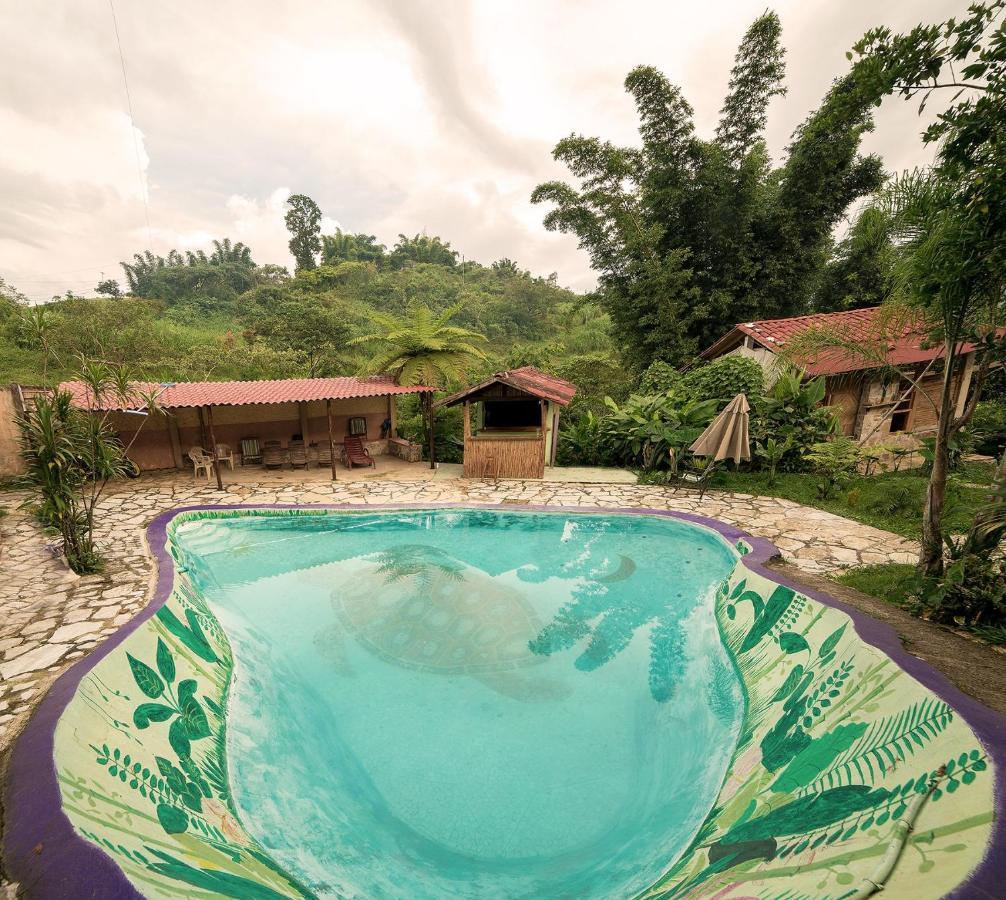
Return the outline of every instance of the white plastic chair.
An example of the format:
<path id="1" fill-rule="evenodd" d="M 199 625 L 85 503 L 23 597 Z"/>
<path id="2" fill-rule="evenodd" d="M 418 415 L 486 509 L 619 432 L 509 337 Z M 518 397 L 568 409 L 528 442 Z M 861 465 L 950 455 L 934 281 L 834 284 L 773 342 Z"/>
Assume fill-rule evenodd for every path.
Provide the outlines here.
<path id="1" fill-rule="evenodd" d="M 194 477 L 198 477 L 201 470 L 205 472 L 207 481 L 209 481 L 213 467 L 213 458 L 206 450 L 201 447 L 196 446 L 189 449 L 187 454 L 194 466 Z"/>

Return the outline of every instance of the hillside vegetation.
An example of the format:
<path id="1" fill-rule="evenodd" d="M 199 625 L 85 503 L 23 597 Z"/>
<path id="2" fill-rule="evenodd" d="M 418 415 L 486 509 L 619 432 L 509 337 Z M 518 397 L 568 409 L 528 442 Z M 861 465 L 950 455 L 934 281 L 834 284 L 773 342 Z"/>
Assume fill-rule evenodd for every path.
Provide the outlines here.
<path id="1" fill-rule="evenodd" d="M 615 369 L 607 318 L 590 300 L 560 287 L 554 278 L 534 277 L 506 259 L 487 267 L 471 261 L 459 266 L 449 245 L 436 238 L 403 238 L 389 254 L 382 249 L 361 260 L 349 235 L 327 236 L 322 264 L 292 276 L 276 265 L 256 265 L 246 247 L 219 242 L 231 256 L 173 253 L 163 259 L 146 253 L 125 266 L 130 294 L 89 298 L 68 295 L 43 306 L 25 306 L 13 289 L 0 283 L 0 381 L 34 384 L 72 375 L 79 355 L 126 364 L 136 377 L 151 380 L 245 379 L 322 376 L 363 372 L 372 354 L 367 345 L 353 345 L 353 339 L 367 332 L 374 312 L 404 314 L 413 303 L 438 311 L 460 305 L 453 322 L 487 335 L 485 372 L 529 362 L 561 368 L 564 362 L 589 358 L 593 364 Z M 114 293 L 118 285 L 104 283 Z"/>

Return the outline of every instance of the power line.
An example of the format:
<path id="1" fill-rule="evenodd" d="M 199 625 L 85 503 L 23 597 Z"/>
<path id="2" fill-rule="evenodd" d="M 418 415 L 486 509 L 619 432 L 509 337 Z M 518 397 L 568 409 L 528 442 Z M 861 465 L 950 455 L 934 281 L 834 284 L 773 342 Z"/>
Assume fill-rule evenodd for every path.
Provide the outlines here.
<path id="1" fill-rule="evenodd" d="M 109 0 L 109 4 L 118 51 L 133 140 L 134 152 L 141 195 L 144 207 L 146 224 L 148 235 L 148 244 L 152 244 L 152 233 L 147 196 L 134 117 L 128 80 L 114 6 L 113 0 Z"/>

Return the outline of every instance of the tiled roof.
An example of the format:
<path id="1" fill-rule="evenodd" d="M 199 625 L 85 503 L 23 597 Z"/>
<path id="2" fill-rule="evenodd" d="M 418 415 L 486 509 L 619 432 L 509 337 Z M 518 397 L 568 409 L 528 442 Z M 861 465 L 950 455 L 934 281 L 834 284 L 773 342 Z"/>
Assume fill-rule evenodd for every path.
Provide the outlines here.
<path id="1" fill-rule="evenodd" d="M 853 340 L 868 342 L 877 340 L 880 326 L 878 316 L 881 306 L 862 309 L 742 323 L 701 353 L 702 358 L 714 358 L 733 347 L 737 335 L 748 335 L 764 348 L 775 352 L 796 336 L 812 328 L 827 330 Z M 943 344 L 930 345 L 924 332 L 910 325 L 905 325 L 900 336 L 890 341 L 887 348 L 886 363 L 893 366 L 911 365 L 932 360 L 943 355 Z M 839 349 L 825 350 L 800 364 L 811 375 L 836 375 L 880 366 L 880 362 Z M 964 353 L 975 348 L 969 344 L 962 347 Z"/>
<path id="2" fill-rule="evenodd" d="M 134 382 L 137 392 L 156 393 L 159 405 L 165 408 L 189 408 L 203 406 L 231 406 L 314 401 L 328 399 L 335 400 L 425 392 L 433 389 L 422 385 L 399 386 L 390 376 L 376 376 L 367 378 L 346 377 L 249 381 L 153 383 Z M 88 406 L 88 391 L 82 382 L 64 382 L 59 388 L 71 391 L 77 405 Z M 138 408 L 142 403 L 138 396 L 135 404 L 122 404 L 118 399 L 97 405 L 102 409 Z"/>
<path id="3" fill-rule="evenodd" d="M 567 381 L 544 373 L 532 366 L 527 366 L 496 373 L 488 379 L 445 398 L 437 405 L 444 406 L 453 405 L 495 383 L 503 383 L 533 396 L 555 402 L 563 406 L 567 406 L 576 393 L 576 386 Z"/>

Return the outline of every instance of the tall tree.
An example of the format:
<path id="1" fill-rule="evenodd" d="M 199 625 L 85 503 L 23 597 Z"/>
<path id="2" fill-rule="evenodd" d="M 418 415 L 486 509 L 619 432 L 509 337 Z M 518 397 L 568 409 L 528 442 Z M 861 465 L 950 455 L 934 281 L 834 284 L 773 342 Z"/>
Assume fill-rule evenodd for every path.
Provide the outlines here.
<path id="1" fill-rule="evenodd" d="M 108 296 L 114 298 L 118 298 L 122 296 L 121 288 L 115 279 L 106 279 L 99 282 L 95 289 L 96 293 Z"/>
<path id="2" fill-rule="evenodd" d="M 289 208 L 285 215 L 285 224 L 291 236 L 288 246 L 295 260 L 297 271 L 316 268 L 316 255 L 321 251 L 320 226 L 322 215 L 320 208 L 311 198 L 303 194 L 294 194 L 285 202 Z"/>
<path id="3" fill-rule="evenodd" d="M 376 312 L 371 318 L 378 331 L 353 339 L 352 344 L 373 343 L 380 349 L 366 369 L 372 373 L 392 373 L 399 384 L 410 385 L 420 384 L 440 388 L 461 381 L 475 362 L 486 359 L 486 355 L 477 344 L 486 342 L 485 336 L 471 330 L 449 325 L 450 321 L 462 310 L 464 304 L 457 304 L 436 314 L 423 305 L 414 303 L 409 306 L 405 317 Z M 435 466 L 433 440 L 434 430 L 432 394 L 423 394 L 422 399 L 427 431 L 431 469 Z"/>
<path id="4" fill-rule="evenodd" d="M 440 265 L 452 266 L 456 264 L 459 252 L 451 250 L 450 243 L 442 241 L 440 237 L 423 234 L 417 234 L 411 238 L 401 233 L 399 239 L 389 256 L 391 266 L 397 270 L 414 264 L 425 263 Z"/>
<path id="5" fill-rule="evenodd" d="M 923 518 L 923 538 L 918 569 L 928 575 L 940 575 L 944 566 L 942 525 L 951 438 L 969 421 L 991 364 L 1006 355 L 1006 342 L 996 329 L 1006 320 L 1006 166 L 1002 135 L 1006 134 L 1006 26 L 1002 20 L 1006 0 L 971 5 L 967 18 L 917 27 L 905 34 L 895 35 L 883 28 L 868 32 L 854 48 L 856 78 L 881 93 L 899 93 L 907 98 L 922 97 L 922 106 L 934 91 L 954 91 L 949 106 L 925 132 L 924 141 L 939 144 L 933 170 L 903 177 L 890 205 L 898 244 L 904 249 L 899 256 L 900 278 L 906 298 L 930 324 L 933 338 L 944 345 L 945 364 L 932 466 Z M 960 417 L 952 398 L 963 341 L 976 343 L 980 352 L 971 396 Z"/>
<path id="6" fill-rule="evenodd" d="M 374 235 L 344 233 L 341 229 L 336 229 L 335 235 L 322 235 L 322 264 L 327 265 L 335 265 L 341 262 L 371 262 L 379 265 L 385 260 L 387 246 L 378 243 Z"/>
<path id="7" fill-rule="evenodd" d="M 870 111 L 875 96 L 849 78 L 835 82 L 821 105 L 796 132 L 783 165 L 773 170 L 761 135 L 771 98 L 781 93 L 784 69 L 778 17 L 768 12 L 754 22 L 740 45 L 715 139 L 703 140 L 694 133 L 693 111 L 681 91 L 654 68 L 642 66 L 630 72 L 624 85 L 635 101 L 640 120 L 641 149 L 572 134 L 558 143 L 552 155 L 567 165 L 580 185 L 551 182 L 536 187 L 531 201 L 554 204 L 544 221 L 548 229 L 577 234 L 600 278 L 599 300 L 610 314 L 617 337 L 641 367 L 658 358 L 678 363 L 718 338 L 726 324 L 803 312 L 831 239 L 831 231 L 852 201 L 877 189 L 882 181 L 880 160 L 857 154 L 862 133 L 872 126 Z"/>
<path id="8" fill-rule="evenodd" d="M 876 206 L 869 206 L 860 213 L 845 236 L 834 246 L 812 296 L 812 306 L 815 312 L 828 312 L 877 306 L 883 303 L 889 292 L 889 283 L 895 252 L 888 218 Z"/>

